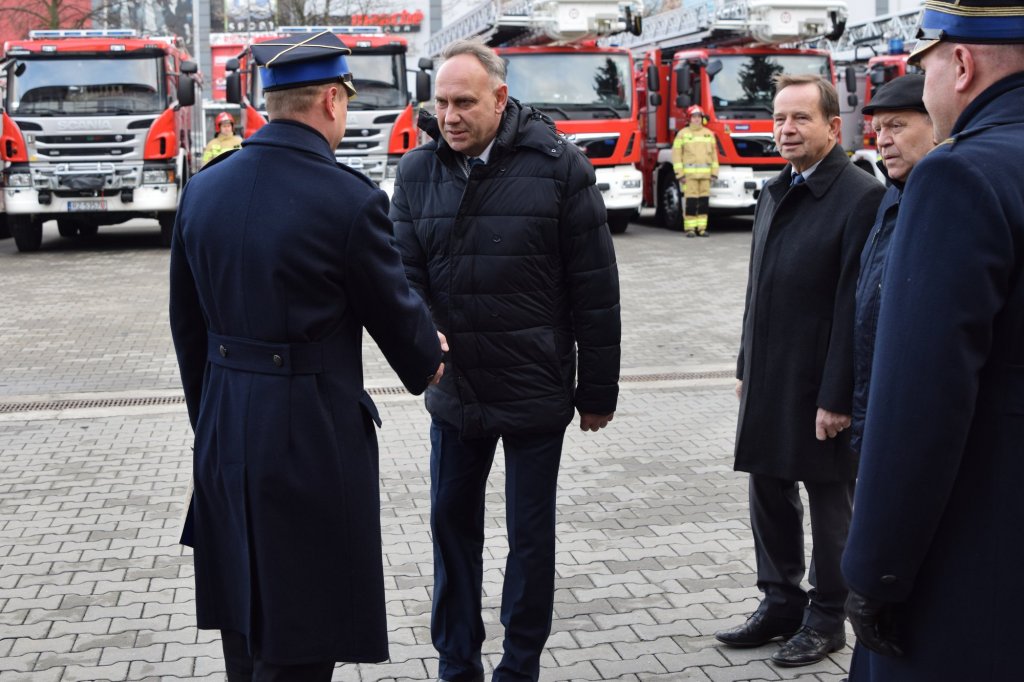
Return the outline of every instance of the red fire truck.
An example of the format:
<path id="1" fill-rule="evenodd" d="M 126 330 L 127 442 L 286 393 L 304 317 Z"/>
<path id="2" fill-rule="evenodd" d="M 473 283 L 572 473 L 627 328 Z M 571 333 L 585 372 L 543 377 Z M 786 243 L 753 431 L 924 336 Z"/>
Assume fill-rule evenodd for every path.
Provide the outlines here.
<path id="1" fill-rule="evenodd" d="M 180 190 L 197 167 L 203 146 L 198 107 L 193 107 L 199 82 L 197 70 L 177 37 L 140 37 L 130 30 L 57 30 L 31 32 L 28 39 L 6 42 L 2 67 L 6 82 L 0 139 L 0 155 L 5 163 L 3 191 L 8 223 L 19 251 L 35 251 L 41 246 L 42 222 L 54 218 L 63 237 L 95 235 L 99 225 L 116 224 L 135 217 L 157 218 L 163 243 L 169 246 Z"/>
<path id="2" fill-rule="evenodd" d="M 646 18 L 642 35 L 621 42 L 644 56 L 637 72 L 640 105 L 641 157 L 638 166 L 642 172 L 644 205 L 655 207 L 658 220 L 668 229 L 682 230 L 682 196 L 672 168 L 671 147 L 676 132 L 687 123 L 686 108 L 697 103 L 707 115 L 707 127 L 716 134 L 720 167 L 718 179 L 713 181 L 709 205 L 713 212 L 750 213 L 754 208 L 761 184 L 785 165 L 774 144 L 772 120 L 775 76 L 780 73 L 817 75 L 836 82 L 828 51 L 780 47 L 812 36 L 843 31 L 846 13 L 845 2 L 768 0 L 736 0 L 711 6 L 686 7 Z"/>
<path id="3" fill-rule="evenodd" d="M 628 31 L 641 32 L 639 5 L 627 0 L 587 0 L 576 2 L 550 2 L 546 0 L 523 0 L 503 3 L 487 1 L 437 33 L 428 44 L 429 53 L 437 57 L 446 45 L 457 39 L 481 37 L 506 59 L 509 91 L 512 96 L 543 111 L 553 119 L 558 130 L 583 150 L 593 165 L 608 214 L 608 223 L 612 233 L 623 233 L 641 206 L 641 177 L 634 164 L 639 160 L 640 143 L 636 120 L 637 105 L 632 55 L 624 48 L 598 46 L 597 39 Z"/>
<path id="4" fill-rule="evenodd" d="M 406 64 L 408 45 L 404 39 L 383 33 L 373 27 L 308 26 L 304 27 L 281 27 L 276 35 L 284 35 L 328 30 L 338 35 L 353 52 L 347 59 L 353 74 L 358 97 L 349 102 L 346 134 L 335 153 L 339 161 L 366 174 L 390 195 L 393 188 L 399 158 L 418 143 L 412 100 L 409 95 Z M 225 89 L 227 102 L 241 104 L 245 134 L 250 135 L 265 123 L 265 104 L 259 77 L 246 46 L 236 60 L 226 61 Z M 429 75 L 421 70 L 416 79 L 416 99 L 421 101 L 430 98 Z M 258 36 L 253 42 L 264 39 Z"/>

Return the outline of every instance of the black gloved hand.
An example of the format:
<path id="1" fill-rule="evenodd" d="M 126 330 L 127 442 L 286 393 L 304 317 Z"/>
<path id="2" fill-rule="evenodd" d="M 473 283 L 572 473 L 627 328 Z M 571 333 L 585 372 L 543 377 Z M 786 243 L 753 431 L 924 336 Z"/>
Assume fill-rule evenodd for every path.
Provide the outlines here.
<path id="1" fill-rule="evenodd" d="M 903 656 L 903 651 L 897 640 L 894 624 L 894 603 L 878 601 L 862 595 L 850 590 L 845 605 L 845 610 L 858 641 L 870 650 L 881 655 L 896 657 Z"/>

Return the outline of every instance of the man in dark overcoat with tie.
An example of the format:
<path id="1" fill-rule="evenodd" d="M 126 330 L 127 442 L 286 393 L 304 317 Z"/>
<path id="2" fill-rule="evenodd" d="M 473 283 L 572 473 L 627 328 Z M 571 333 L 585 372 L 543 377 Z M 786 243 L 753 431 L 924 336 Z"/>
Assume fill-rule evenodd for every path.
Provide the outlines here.
<path id="1" fill-rule="evenodd" d="M 194 549 L 198 628 L 221 629 L 229 680 L 330 680 L 335 661 L 378 662 L 388 657 L 379 509 L 377 410 L 362 386 L 362 329 L 367 329 L 407 388 L 418 394 L 441 375 L 442 348 L 429 312 L 407 283 L 387 216 L 387 196 L 362 175 L 335 161 L 334 151 L 344 134 L 348 101 L 355 93 L 344 57 L 349 52 L 335 35 L 325 32 L 254 45 L 271 120 L 238 150 L 220 156 L 187 184 L 174 230 L 170 277 L 170 322 L 194 435 L 194 490 L 185 539 Z"/>
<path id="2" fill-rule="evenodd" d="M 832 84 L 816 75 L 780 76 L 774 106 L 774 135 L 781 154 L 790 164 L 764 186 L 756 207 L 750 268 L 737 372 L 740 407 L 735 447 L 735 470 L 749 472 L 750 511 L 757 566 L 757 586 L 764 594 L 761 604 L 742 626 L 715 634 L 727 646 L 755 647 L 781 637 L 789 640 L 771 659 L 781 666 L 800 666 L 814 663 L 845 645 L 843 605 L 847 594 L 839 566 L 849 522 L 857 462 L 844 429 L 850 424 L 853 392 L 854 296 L 861 250 L 885 187 L 852 164 L 837 142 L 840 125 L 838 97 Z M 813 545 L 808 592 L 800 585 L 805 573 L 803 515 L 798 483 L 802 483 L 809 500 Z"/>
<path id="3" fill-rule="evenodd" d="M 1024 607 L 1020 577 L 1024 559 L 1024 5 L 1018 0 L 962 0 L 955 4 L 927 0 L 912 61 L 919 62 L 925 71 L 924 99 L 939 145 L 916 166 L 906 186 L 883 277 L 878 326 L 853 521 L 842 567 L 851 591 L 847 610 L 857 638 L 850 681 L 913 682 L 1006 681 L 1024 678 L 1016 633 Z"/>

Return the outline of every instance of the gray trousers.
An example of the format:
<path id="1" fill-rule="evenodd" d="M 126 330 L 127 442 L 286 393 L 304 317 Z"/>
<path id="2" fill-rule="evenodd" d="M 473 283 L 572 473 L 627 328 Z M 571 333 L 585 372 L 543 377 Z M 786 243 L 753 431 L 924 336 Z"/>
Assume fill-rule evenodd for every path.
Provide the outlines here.
<path id="1" fill-rule="evenodd" d="M 805 625 L 827 634 L 837 633 L 844 628 L 844 606 L 848 591 L 841 573 L 840 564 L 850 525 L 855 481 L 825 482 L 803 482 L 809 501 L 812 538 L 812 554 L 808 579 L 812 589 L 805 591 L 801 585 L 806 569 L 804 541 L 803 508 L 797 482 L 751 473 L 749 487 L 750 510 L 757 564 L 757 586 L 765 594 L 759 610 L 773 616 L 800 620 Z"/>

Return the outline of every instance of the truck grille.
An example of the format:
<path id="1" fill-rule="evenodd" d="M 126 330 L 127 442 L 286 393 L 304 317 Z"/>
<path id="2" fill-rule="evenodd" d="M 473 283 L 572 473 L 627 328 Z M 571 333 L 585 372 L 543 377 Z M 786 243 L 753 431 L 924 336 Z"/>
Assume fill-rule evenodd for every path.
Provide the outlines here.
<path id="1" fill-rule="evenodd" d="M 343 140 L 338 149 L 343 152 L 362 151 L 367 151 L 377 149 L 381 147 L 381 141 L 369 139 L 358 139 L 354 140 Z"/>
<path id="2" fill-rule="evenodd" d="M 780 155 L 776 148 L 774 139 L 770 136 L 742 136 L 732 135 L 731 139 L 739 157 L 752 158 L 779 157 Z"/>
<path id="3" fill-rule="evenodd" d="M 577 139 L 575 143 L 585 154 L 590 159 L 603 159 L 613 157 L 618 141 L 618 135 L 605 136 L 587 139 Z"/>
<path id="4" fill-rule="evenodd" d="M 78 147 L 44 148 L 37 149 L 38 155 L 56 159 L 68 157 L 90 157 L 95 156 L 114 157 L 118 157 L 130 154 L 132 150 L 131 148 L 109 147 Z"/>
<path id="5" fill-rule="evenodd" d="M 114 160 L 118 163 L 129 160 L 141 163 L 148 128 L 153 122 L 153 117 L 120 116 L 100 117 L 90 116 L 39 117 L 31 120 L 15 119 L 26 133 L 29 157 L 56 164 L 64 161 L 104 163 Z"/>
<path id="6" fill-rule="evenodd" d="M 115 134 L 117 135 L 40 135 L 36 136 L 36 142 L 43 144 L 123 144 L 130 143 L 135 139 L 136 135 Z"/>

